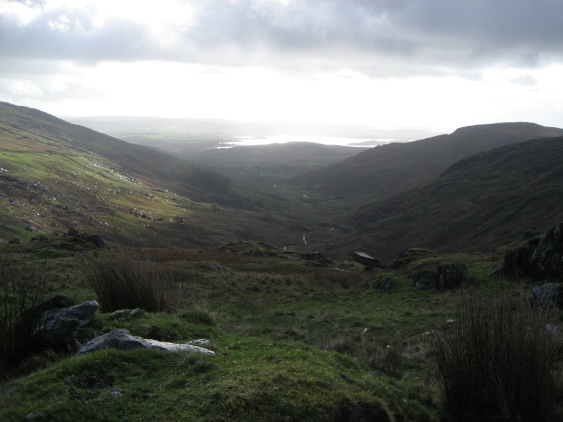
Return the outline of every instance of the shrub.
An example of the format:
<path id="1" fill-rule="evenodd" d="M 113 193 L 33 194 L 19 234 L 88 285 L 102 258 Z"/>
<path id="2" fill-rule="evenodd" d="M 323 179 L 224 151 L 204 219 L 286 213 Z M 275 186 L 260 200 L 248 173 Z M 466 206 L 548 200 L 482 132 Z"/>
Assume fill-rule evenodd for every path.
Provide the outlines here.
<path id="1" fill-rule="evenodd" d="M 179 287 L 175 283 L 171 272 L 165 270 L 157 264 L 131 250 L 126 249 L 113 252 L 107 251 L 101 253 L 94 257 L 87 259 L 84 268 L 85 277 L 96 294 L 103 310 L 107 312 L 123 309 L 141 308 L 149 312 L 159 312 L 179 305 L 180 299 Z"/>
<path id="2" fill-rule="evenodd" d="M 494 298 L 486 300 L 472 297 L 462 301 L 456 322 L 449 328 L 436 335 L 434 344 L 437 360 L 438 372 L 447 411 L 457 420 L 475 420 L 481 418 L 491 420 L 545 421 L 554 420 L 554 405 L 557 393 L 557 359 L 561 349 L 561 338 L 546 331 L 546 325 L 550 316 L 549 309 L 532 308 L 523 298 L 511 298 L 501 294 Z"/>
<path id="3" fill-rule="evenodd" d="M 30 353 L 30 344 L 35 327 L 26 315 L 25 311 L 38 305 L 44 298 L 46 291 L 46 281 L 44 265 L 36 262 L 30 263 L 23 260 L 10 260 L 5 257 L 0 257 L 0 370 L 16 367 L 20 361 Z"/>
<path id="4" fill-rule="evenodd" d="M 389 345 L 383 346 L 380 339 L 372 338 L 362 338 L 361 346 L 353 354 L 359 361 L 364 363 L 370 369 L 379 371 L 391 377 L 400 379 L 404 376 L 407 358 L 405 355 L 405 347 L 399 338 L 393 340 Z"/>

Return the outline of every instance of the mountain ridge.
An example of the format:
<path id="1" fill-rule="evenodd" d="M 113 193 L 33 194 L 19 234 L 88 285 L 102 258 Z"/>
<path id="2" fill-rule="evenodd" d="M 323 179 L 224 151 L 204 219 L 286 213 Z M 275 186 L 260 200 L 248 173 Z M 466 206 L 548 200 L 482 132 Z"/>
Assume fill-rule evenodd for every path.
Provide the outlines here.
<path id="1" fill-rule="evenodd" d="M 419 247 L 443 251 L 493 251 L 504 243 L 517 240 L 523 240 L 528 236 L 541 233 L 558 222 L 563 217 L 563 205 L 560 200 L 563 195 L 563 186 L 560 182 L 563 176 L 563 137 L 552 137 L 525 141 L 479 153 L 454 163 L 438 177 L 423 185 L 398 194 L 384 201 L 361 206 L 347 221 L 353 228 L 337 246 L 349 248 L 354 246 L 386 259 L 395 257 L 408 247 Z"/>
<path id="2" fill-rule="evenodd" d="M 563 129 L 546 127 L 534 123 L 514 122 L 470 126 L 457 129 L 449 135 L 441 135 L 407 143 L 393 143 L 369 149 L 331 166 L 296 177 L 295 182 L 336 197 L 341 197 L 358 203 L 375 202 L 429 181 L 440 174 L 450 165 L 466 156 L 497 147 L 530 139 L 563 135 Z"/>

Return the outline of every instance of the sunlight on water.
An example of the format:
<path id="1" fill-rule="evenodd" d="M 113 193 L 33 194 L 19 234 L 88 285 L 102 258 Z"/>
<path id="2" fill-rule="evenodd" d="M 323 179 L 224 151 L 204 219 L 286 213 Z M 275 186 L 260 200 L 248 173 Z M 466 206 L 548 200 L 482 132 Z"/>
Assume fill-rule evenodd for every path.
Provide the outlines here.
<path id="1" fill-rule="evenodd" d="M 404 140 L 390 139 L 377 139 L 355 138 L 332 137 L 297 135 L 277 135 L 263 138 L 255 137 L 237 137 L 238 141 L 222 143 L 221 148 L 231 148 L 237 146 L 260 146 L 274 144 L 281 144 L 293 142 L 309 142 L 335 146 L 359 147 L 366 148 L 389 143 L 395 141 L 402 141 Z"/>

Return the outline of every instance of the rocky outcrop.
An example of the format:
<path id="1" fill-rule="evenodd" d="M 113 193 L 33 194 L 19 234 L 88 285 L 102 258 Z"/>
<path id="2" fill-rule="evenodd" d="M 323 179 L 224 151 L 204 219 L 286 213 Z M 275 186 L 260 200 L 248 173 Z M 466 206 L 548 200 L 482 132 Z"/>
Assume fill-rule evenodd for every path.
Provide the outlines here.
<path id="1" fill-rule="evenodd" d="M 397 283 L 397 278 L 392 276 L 386 276 L 386 278 L 383 275 L 370 279 L 364 281 L 357 286 L 360 290 L 367 291 L 371 291 L 375 290 L 378 293 L 387 293 L 394 288 Z"/>
<path id="2" fill-rule="evenodd" d="M 36 322 L 42 313 L 52 309 L 61 308 L 67 308 L 75 305 L 73 300 L 67 296 L 63 295 L 57 295 L 52 298 L 36 306 L 30 308 L 26 310 L 22 313 L 22 319 L 31 324 Z"/>
<path id="3" fill-rule="evenodd" d="M 393 277 L 389 276 L 390 277 L 386 277 L 378 282 L 377 285 L 377 292 L 380 293 L 386 293 L 390 291 L 395 285 L 397 283 L 397 279 Z"/>
<path id="4" fill-rule="evenodd" d="M 81 340 L 87 337 L 87 327 L 95 312 L 99 306 L 96 301 L 89 301 L 75 306 L 49 309 L 42 312 L 39 318 L 35 323 L 36 327 L 32 335 L 34 346 L 40 350 L 44 350 L 48 348 L 58 348 L 66 345 L 75 343 L 76 340 Z"/>
<path id="5" fill-rule="evenodd" d="M 454 263 L 452 264 L 443 264 L 438 266 L 436 271 L 427 270 L 418 272 L 411 275 L 413 286 L 421 288 L 434 285 L 437 290 L 447 290 L 462 287 L 464 287 L 470 283 L 475 282 L 475 279 L 469 275 L 468 269 L 465 264 Z"/>
<path id="6" fill-rule="evenodd" d="M 538 305 L 546 307 L 553 308 L 551 307 L 563 308 L 563 287 L 557 286 L 553 283 L 549 283 L 541 286 L 537 286 L 532 289 L 532 296 L 530 300 L 533 305 Z"/>
<path id="7" fill-rule="evenodd" d="M 362 264 L 365 265 L 373 267 L 380 267 L 381 265 L 379 260 L 363 252 L 358 251 L 353 253 L 352 260 Z"/>
<path id="8" fill-rule="evenodd" d="M 435 255 L 435 252 L 427 249 L 417 248 L 410 248 L 404 252 L 396 259 L 391 263 L 390 268 L 395 269 L 399 269 L 407 267 L 412 262 L 425 259 Z"/>
<path id="9" fill-rule="evenodd" d="M 304 264 L 309 267 L 326 267 L 335 263 L 327 258 L 319 252 L 308 252 L 306 253 L 300 253 L 299 256 L 302 259 L 308 261 Z"/>
<path id="10" fill-rule="evenodd" d="M 414 273 L 409 276 L 412 280 L 413 287 L 421 288 L 428 287 L 435 284 L 436 275 L 436 271 L 425 270 Z"/>
<path id="11" fill-rule="evenodd" d="M 436 281 L 435 285 L 437 290 L 446 290 L 466 286 L 473 279 L 469 275 L 467 265 L 454 263 L 455 264 L 447 264 L 439 265 L 436 272 Z"/>
<path id="12" fill-rule="evenodd" d="M 325 259 L 324 255 L 318 252 L 307 252 L 305 253 L 301 253 L 300 252 L 299 257 L 305 260 L 313 261 L 316 260 L 321 260 Z"/>
<path id="13" fill-rule="evenodd" d="M 131 350 L 139 348 L 152 348 L 170 351 L 188 351 L 210 355 L 214 355 L 213 351 L 190 344 L 180 344 L 165 342 L 134 336 L 132 336 L 128 330 L 122 329 L 115 329 L 108 333 L 91 340 L 78 349 L 77 356 L 105 349 L 111 348 L 119 350 Z"/>
<path id="14" fill-rule="evenodd" d="M 531 239 L 526 245 L 506 254 L 504 258 L 503 265 L 498 274 L 503 276 L 512 277 L 526 277 L 536 279 L 560 279 L 563 275 L 563 223 L 560 223 L 548 231 L 543 239 L 539 238 Z"/>

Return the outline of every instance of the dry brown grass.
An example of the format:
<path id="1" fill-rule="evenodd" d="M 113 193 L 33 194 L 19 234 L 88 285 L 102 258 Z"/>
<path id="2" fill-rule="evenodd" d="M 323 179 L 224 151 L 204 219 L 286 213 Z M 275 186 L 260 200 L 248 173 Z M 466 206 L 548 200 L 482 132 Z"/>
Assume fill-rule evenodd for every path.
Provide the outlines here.
<path id="1" fill-rule="evenodd" d="M 86 279 L 95 292 L 104 311 L 109 312 L 122 309 L 128 309 L 141 308 L 149 312 L 157 312 L 176 308 L 181 304 L 180 286 L 174 282 L 173 273 L 164 269 L 131 249 L 125 249 L 108 252 L 104 252 L 85 261 L 84 272 Z"/>
<path id="2" fill-rule="evenodd" d="M 35 326 L 26 316 L 25 311 L 39 304 L 44 298 L 47 287 L 44 265 L 36 262 L 32 263 L 26 262 L 23 258 L 15 259 L 9 259 L 0 255 L 0 371 L 14 367 L 30 352 L 30 344 Z"/>
<path id="3" fill-rule="evenodd" d="M 468 297 L 461 303 L 458 318 L 452 326 L 435 337 L 435 348 L 440 380 L 447 409 L 458 420 L 494 419 L 499 420 L 530 421 L 534 420 L 551 421 L 556 420 L 554 403 L 558 394 L 558 379 L 560 372 L 557 367 L 562 347 L 561 337 L 547 331 L 546 326 L 553 314 L 550 309 L 530 306 L 524 297 L 513 297 L 501 292 L 490 299 Z"/>

